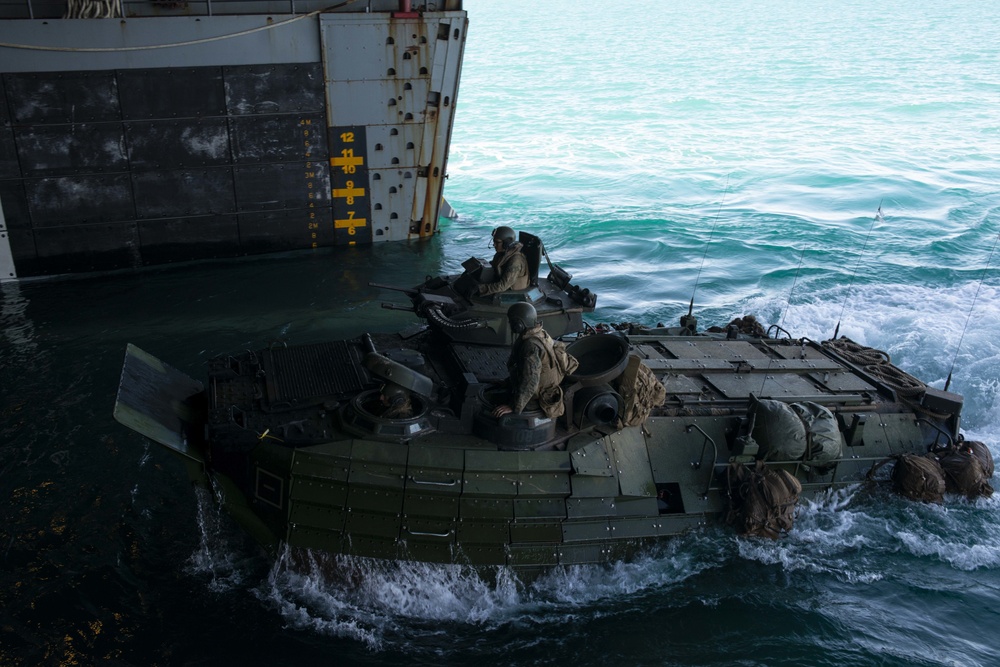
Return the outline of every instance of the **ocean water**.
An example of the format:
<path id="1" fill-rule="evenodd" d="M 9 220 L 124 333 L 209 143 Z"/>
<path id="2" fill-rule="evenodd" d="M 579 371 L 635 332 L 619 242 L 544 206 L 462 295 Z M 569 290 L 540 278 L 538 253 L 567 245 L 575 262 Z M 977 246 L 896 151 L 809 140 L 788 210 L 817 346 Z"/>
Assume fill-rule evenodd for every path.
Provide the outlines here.
<path id="1" fill-rule="evenodd" d="M 927 506 L 856 487 L 801 506 L 793 533 L 777 542 L 743 539 L 715 526 L 672 540 L 626 564 L 558 570 L 529 583 L 501 570 L 489 582 L 460 568 L 319 558 L 313 570 L 268 560 L 205 498 L 195 493 L 171 455 L 112 421 L 111 413 L 124 346 L 132 341 L 199 379 L 209 356 L 275 341 L 305 342 L 410 324 L 413 316 L 380 307 L 397 296 L 367 283 L 411 285 L 429 274 L 455 272 L 468 255 L 487 256 L 490 230 L 504 224 L 540 235 L 553 258 L 599 296 L 595 321 L 675 322 L 691 305 L 703 327 L 747 314 L 818 341 L 839 333 L 890 353 L 894 362 L 932 384 L 964 394 L 963 430 L 1000 456 L 1000 5 L 979 0 L 861 0 L 647 1 L 600 3 L 465 0 L 471 19 L 445 194 L 461 215 L 430 242 L 161 268 L 130 274 L 0 286 L 0 570 L 0 665 L 340 665 L 361 664 L 634 665 L 1000 665 L 1000 497 Z"/>

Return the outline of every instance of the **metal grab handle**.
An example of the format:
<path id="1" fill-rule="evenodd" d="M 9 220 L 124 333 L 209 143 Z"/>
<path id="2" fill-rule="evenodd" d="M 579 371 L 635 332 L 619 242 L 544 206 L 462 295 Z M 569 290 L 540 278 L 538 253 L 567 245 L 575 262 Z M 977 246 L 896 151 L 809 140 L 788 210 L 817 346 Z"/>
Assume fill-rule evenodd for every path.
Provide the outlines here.
<path id="1" fill-rule="evenodd" d="M 419 480 L 413 476 L 409 476 L 409 480 L 415 484 L 420 484 L 438 486 L 443 486 L 448 487 L 455 486 L 459 481 L 454 479 L 446 482 L 431 481 L 427 480 Z"/>
<path id="2" fill-rule="evenodd" d="M 940 427 L 940 426 L 924 418 L 916 418 L 916 423 L 924 423 L 936 430 L 948 440 L 948 448 L 954 448 L 954 441 L 951 435 Z M 935 443 L 930 447 L 937 448 L 937 441 L 935 438 Z"/>
<path id="3" fill-rule="evenodd" d="M 417 531 L 410 530 L 407 526 L 403 528 L 410 534 L 416 536 L 421 536 L 436 537 L 445 538 L 449 537 L 454 533 L 454 529 L 450 529 L 446 532 L 442 533 L 427 532 Z"/>
<path id="4" fill-rule="evenodd" d="M 700 469 L 705 452 L 708 443 L 711 443 L 713 450 L 713 456 L 712 461 L 716 462 L 718 458 L 718 447 L 714 440 L 701 428 L 696 424 L 691 424 L 685 427 L 690 434 L 691 430 L 696 430 L 702 434 L 705 438 L 699 458 L 691 463 L 693 469 Z M 705 489 L 702 494 L 702 498 L 707 498 L 712 482 L 716 465 L 714 463 L 709 474 Z"/>

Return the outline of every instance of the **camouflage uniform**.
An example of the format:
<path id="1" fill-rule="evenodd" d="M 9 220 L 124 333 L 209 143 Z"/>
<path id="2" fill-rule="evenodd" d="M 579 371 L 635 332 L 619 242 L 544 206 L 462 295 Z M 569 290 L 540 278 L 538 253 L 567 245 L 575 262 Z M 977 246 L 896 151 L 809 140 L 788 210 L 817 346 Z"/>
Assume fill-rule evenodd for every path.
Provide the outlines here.
<path id="1" fill-rule="evenodd" d="M 491 283 L 486 283 L 479 286 L 479 294 L 488 295 L 512 290 L 519 290 L 526 289 L 529 284 L 528 266 L 527 259 L 521 251 L 522 243 L 514 243 L 508 249 L 496 253 L 491 263 L 496 275 L 500 275 L 498 279 Z"/>
<path id="2" fill-rule="evenodd" d="M 564 376 L 558 367 L 553 349 L 553 341 L 540 323 L 522 333 L 514 343 L 507 363 L 510 376 L 512 400 L 511 405 L 514 413 L 521 413 L 529 401 L 537 397 L 540 406 L 547 416 L 554 418 L 560 416 L 564 410 L 560 385 Z"/>
<path id="3" fill-rule="evenodd" d="M 410 419 L 413 415 L 413 411 L 411 402 L 409 398 L 408 398 L 403 401 L 389 406 L 384 411 L 381 416 L 387 419 Z"/>

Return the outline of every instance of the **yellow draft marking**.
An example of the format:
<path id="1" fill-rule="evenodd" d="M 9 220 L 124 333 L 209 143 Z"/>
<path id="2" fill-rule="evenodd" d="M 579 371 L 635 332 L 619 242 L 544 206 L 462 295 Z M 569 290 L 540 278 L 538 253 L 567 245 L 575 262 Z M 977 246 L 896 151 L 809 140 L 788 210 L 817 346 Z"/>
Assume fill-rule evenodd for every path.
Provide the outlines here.
<path id="1" fill-rule="evenodd" d="M 342 197 L 346 198 L 346 204 L 354 204 L 354 197 L 359 196 L 364 196 L 365 192 L 364 188 L 354 188 L 354 181 L 346 181 L 346 188 L 336 188 L 332 189 L 332 197 Z"/>
<path id="2" fill-rule="evenodd" d="M 335 228 L 340 229 L 347 229 L 348 233 L 352 235 L 356 233 L 356 229 L 354 228 L 367 226 L 367 219 L 363 218 L 354 218 L 354 211 L 348 211 L 349 218 L 345 219 L 335 219 L 334 222 Z"/>
<path id="3" fill-rule="evenodd" d="M 356 172 L 356 168 L 363 165 L 363 157 L 359 156 L 355 158 L 353 149 L 345 149 L 341 151 L 342 157 L 330 157 L 330 163 L 332 167 L 340 167 L 345 174 L 352 174 Z"/>

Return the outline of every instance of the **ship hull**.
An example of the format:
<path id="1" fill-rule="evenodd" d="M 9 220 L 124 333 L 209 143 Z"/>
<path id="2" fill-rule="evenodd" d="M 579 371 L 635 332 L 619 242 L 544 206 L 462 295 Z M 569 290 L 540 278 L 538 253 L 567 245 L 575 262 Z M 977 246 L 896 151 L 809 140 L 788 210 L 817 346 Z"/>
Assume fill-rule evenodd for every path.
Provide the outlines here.
<path id="1" fill-rule="evenodd" d="M 153 264 L 423 238 L 436 233 L 467 26 L 465 11 L 400 12 L 387 10 L 368 13 L 330 12 L 74 19 L 0 19 L 0 219 L 0 279 L 141 267 Z"/>

